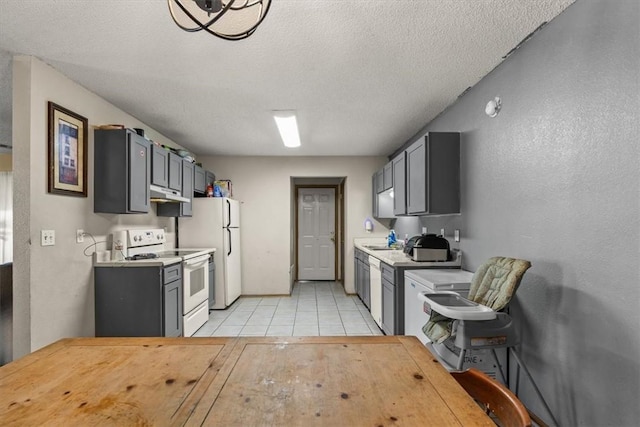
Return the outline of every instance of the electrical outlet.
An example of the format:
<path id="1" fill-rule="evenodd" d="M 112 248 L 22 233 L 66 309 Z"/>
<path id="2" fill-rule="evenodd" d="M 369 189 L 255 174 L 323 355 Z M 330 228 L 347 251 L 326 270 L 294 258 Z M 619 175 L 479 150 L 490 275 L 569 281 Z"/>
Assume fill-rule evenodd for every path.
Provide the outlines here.
<path id="1" fill-rule="evenodd" d="M 41 246 L 51 246 L 55 245 L 55 230 L 41 230 Z"/>
<path id="2" fill-rule="evenodd" d="M 445 228 L 441 228 L 440 231 L 440 235 L 444 237 L 445 235 Z"/>
<path id="3" fill-rule="evenodd" d="M 80 229 L 77 229 L 76 232 L 76 241 L 77 243 L 81 243 L 84 242 L 84 230 Z"/>
<path id="4" fill-rule="evenodd" d="M 456 242 L 460 242 L 460 231 L 459 229 L 455 229 L 454 232 L 454 241 Z"/>
<path id="5" fill-rule="evenodd" d="M 422 232 L 423 236 L 425 234 L 427 234 L 427 227 L 422 227 Z"/>

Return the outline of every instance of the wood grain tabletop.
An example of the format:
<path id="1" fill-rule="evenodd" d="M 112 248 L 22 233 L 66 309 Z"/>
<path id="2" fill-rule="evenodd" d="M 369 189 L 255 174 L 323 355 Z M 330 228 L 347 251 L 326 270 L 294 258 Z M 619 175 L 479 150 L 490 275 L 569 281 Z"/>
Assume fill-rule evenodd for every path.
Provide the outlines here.
<path id="1" fill-rule="evenodd" d="M 239 426 L 494 426 L 492 422 L 422 344 L 415 337 L 401 336 L 335 337 L 145 338 L 86 338 L 64 339 L 0 368 L 0 425 L 83 425 L 199 426 L 204 425 Z"/>

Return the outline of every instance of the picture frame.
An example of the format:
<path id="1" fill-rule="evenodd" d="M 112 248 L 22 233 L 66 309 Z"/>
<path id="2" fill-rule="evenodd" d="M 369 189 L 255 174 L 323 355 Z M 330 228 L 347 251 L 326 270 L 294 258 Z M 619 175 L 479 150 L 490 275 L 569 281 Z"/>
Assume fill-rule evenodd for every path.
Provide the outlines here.
<path id="1" fill-rule="evenodd" d="M 87 197 L 87 172 L 88 164 L 87 160 L 88 122 L 86 118 L 63 107 L 49 100 L 48 105 L 48 193 L 80 197 Z"/>

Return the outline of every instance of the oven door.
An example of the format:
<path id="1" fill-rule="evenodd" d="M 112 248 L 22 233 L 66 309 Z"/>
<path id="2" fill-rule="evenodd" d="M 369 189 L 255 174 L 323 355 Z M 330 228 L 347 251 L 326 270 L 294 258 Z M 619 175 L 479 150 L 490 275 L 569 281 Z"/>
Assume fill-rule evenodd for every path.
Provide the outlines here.
<path id="1" fill-rule="evenodd" d="M 187 314 L 203 302 L 208 300 L 208 294 L 209 270 L 208 268 L 209 254 L 193 258 L 183 261 L 183 285 L 184 291 L 183 295 L 184 315 Z"/>

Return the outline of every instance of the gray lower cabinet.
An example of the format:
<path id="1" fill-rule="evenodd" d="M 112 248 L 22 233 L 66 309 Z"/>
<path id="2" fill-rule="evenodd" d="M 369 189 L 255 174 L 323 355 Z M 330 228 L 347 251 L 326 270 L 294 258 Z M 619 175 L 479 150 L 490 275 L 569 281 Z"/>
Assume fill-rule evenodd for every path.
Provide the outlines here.
<path id="1" fill-rule="evenodd" d="M 169 266 L 127 267 L 95 267 L 95 332 L 97 337 L 170 337 L 182 335 L 182 264 L 174 264 Z"/>
<path id="2" fill-rule="evenodd" d="M 361 276 L 359 253 L 363 252 L 358 249 L 354 247 L 354 283 L 355 291 L 358 297 L 362 299 L 361 295 L 362 293 L 360 280 L 360 274 Z"/>
<path id="3" fill-rule="evenodd" d="M 395 269 L 385 263 L 381 263 L 382 283 L 382 330 L 388 335 L 392 335 L 396 333 L 395 322 L 395 311 L 396 300 L 395 296 L 396 292 L 395 281 Z"/>
<path id="4" fill-rule="evenodd" d="M 151 148 L 148 140 L 134 132 L 127 129 L 112 129 L 108 130 L 96 129 L 94 133 L 94 212 L 122 214 L 135 213 L 148 213 L 150 206 Z"/>
<path id="5" fill-rule="evenodd" d="M 215 271 L 214 254 L 211 254 L 208 265 L 209 271 L 209 309 L 213 309 L 215 305 Z"/>
<path id="6" fill-rule="evenodd" d="M 411 215 L 448 214 L 460 212 L 460 133 L 448 132 L 430 132 L 413 143 L 405 150 L 406 158 L 406 195 L 407 213 Z"/>
<path id="7" fill-rule="evenodd" d="M 363 295 L 363 302 L 370 311 L 371 304 L 370 299 L 370 266 L 367 257 L 366 261 L 363 261 L 363 275 L 362 279 Z"/>
<path id="8" fill-rule="evenodd" d="M 370 306 L 370 286 L 369 282 L 370 278 L 370 270 L 368 258 L 368 254 L 354 247 L 354 263 L 355 283 L 356 293 L 368 309 Z"/>
<path id="9" fill-rule="evenodd" d="M 191 162 L 181 159 L 181 189 L 180 189 L 182 196 L 190 199 L 190 202 L 174 203 L 166 203 L 158 204 L 157 209 L 157 215 L 165 217 L 177 217 L 192 216 L 192 203 L 194 191 L 194 169 L 195 165 Z"/>
<path id="10" fill-rule="evenodd" d="M 404 335 L 404 270 L 416 267 L 393 267 L 381 261 L 382 289 L 382 329 L 386 335 Z M 363 252 L 367 257 L 367 254 Z"/>

